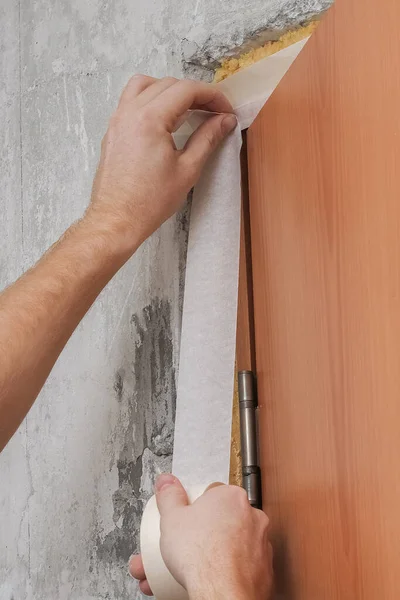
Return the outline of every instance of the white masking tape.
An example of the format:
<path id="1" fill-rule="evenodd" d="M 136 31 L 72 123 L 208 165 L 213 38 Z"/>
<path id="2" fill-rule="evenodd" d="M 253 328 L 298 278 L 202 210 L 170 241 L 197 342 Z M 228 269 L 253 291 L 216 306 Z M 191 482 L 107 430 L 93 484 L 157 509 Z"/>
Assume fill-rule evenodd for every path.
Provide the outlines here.
<path id="1" fill-rule="evenodd" d="M 173 577 L 166 566 L 162 557 L 160 547 L 160 515 L 158 510 L 155 495 L 148 502 L 144 511 L 141 526 L 140 535 L 141 551 L 144 568 L 147 580 L 151 588 L 156 600 L 190 600 L 186 591 Z M 206 485 L 192 487 L 187 492 L 190 503 L 192 503 L 205 492 L 208 486 Z"/>

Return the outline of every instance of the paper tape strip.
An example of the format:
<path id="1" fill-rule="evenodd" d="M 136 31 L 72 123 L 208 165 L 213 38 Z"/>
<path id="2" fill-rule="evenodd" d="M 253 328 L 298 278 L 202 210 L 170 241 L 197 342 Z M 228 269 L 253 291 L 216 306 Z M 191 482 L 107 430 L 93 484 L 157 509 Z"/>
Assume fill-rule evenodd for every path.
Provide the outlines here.
<path id="1" fill-rule="evenodd" d="M 261 60 L 229 77 L 223 81 L 217 84 L 218 89 L 222 91 L 228 98 L 234 108 L 237 115 L 242 129 L 249 127 L 269 97 L 273 92 L 296 58 L 305 45 L 309 38 L 306 38 L 272 55 Z"/>
<path id="2" fill-rule="evenodd" d="M 241 196 L 240 177 L 240 160 L 241 132 L 238 126 L 235 131 L 215 155 L 204 171 L 194 193 L 190 221 L 181 339 L 173 463 L 173 471 L 186 487 L 214 480 L 228 482 L 233 388 L 233 369 L 235 357 Z"/>
<path id="3" fill-rule="evenodd" d="M 173 472 L 188 486 L 214 480 L 228 482 L 229 472 L 233 389 L 236 339 L 241 192 L 240 181 L 240 168 L 241 128 L 248 127 L 304 46 L 304 40 L 236 74 L 217 85 L 231 99 L 239 120 L 239 126 L 209 163 L 195 189 L 191 214 L 182 323 L 173 462 Z M 186 134 L 192 129 L 186 124 Z"/>

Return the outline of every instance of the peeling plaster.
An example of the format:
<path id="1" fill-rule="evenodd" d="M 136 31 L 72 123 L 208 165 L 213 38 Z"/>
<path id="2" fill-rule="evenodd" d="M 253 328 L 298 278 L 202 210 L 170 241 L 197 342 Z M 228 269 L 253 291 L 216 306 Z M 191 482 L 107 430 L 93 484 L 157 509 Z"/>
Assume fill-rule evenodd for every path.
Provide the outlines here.
<path id="1" fill-rule="evenodd" d="M 282 34 L 290 29 L 298 27 L 307 23 L 313 19 L 320 17 L 331 5 L 334 0 L 288 0 L 284 2 L 277 0 L 266 2 L 254 2 L 246 0 L 240 12 L 233 13 L 227 10 L 222 13 L 219 20 L 209 29 L 196 25 L 182 41 L 181 48 L 186 73 L 199 75 L 211 81 L 213 72 L 223 58 L 238 56 L 251 49 L 272 40 L 277 40 Z"/>
<path id="2" fill-rule="evenodd" d="M 175 409 L 176 388 L 171 329 L 171 306 L 167 299 L 154 298 L 139 314 L 133 314 L 130 319 L 130 335 L 132 342 L 132 352 L 127 354 L 125 363 L 116 371 L 114 385 L 115 397 L 120 412 L 119 423 L 112 435 L 123 442 L 116 461 L 118 475 L 118 487 L 112 495 L 114 529 L 107 533 L 103 539 L 99 537 L 96 543 L 96 554 L 99 561 L 120 564 L 125 566 L 131 554 L 139 551 L 137 535 L 145 502 L 151 495 L 156 474 L 160 473 L 161 469 L 170 470 L 173 445 L 173 428 Z M 131 363 L 128 356 L 134 357 Z"/>

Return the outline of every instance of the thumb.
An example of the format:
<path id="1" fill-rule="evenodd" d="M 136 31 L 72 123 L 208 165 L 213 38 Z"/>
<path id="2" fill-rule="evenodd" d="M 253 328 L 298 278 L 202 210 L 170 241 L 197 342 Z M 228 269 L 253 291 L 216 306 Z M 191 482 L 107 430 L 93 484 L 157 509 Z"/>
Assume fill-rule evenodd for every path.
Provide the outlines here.
<path id="1" fill-rule="evenodd" d="M 177 478 L 170 474 L 162 474 L 157 478 L 155 486 L 157 506 L 161 517 L 165 516 L 172 510 L 178 507 L 187 506 L 189 502 L 186 492 L 181 483 Z"/>
<path id="2" fill-rule="evenodd" d="M 236 126 L 238 122 L 236 116 L 232 114 L 214 115 L 206 120 L 191 136 L 185 145 L 182 157 L 183 157 L 190 171 L 193 170 L 199 174 L 207 160 L 210 156 L 224 139 Z"/>

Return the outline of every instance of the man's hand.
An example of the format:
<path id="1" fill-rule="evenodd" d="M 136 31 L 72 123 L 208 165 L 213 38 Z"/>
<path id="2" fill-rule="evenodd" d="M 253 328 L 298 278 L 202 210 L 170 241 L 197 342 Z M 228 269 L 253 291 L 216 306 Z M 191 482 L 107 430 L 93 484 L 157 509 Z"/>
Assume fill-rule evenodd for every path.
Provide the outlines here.
<path id="1" fill-rule="evenodd" d="M 187 193 L 195 183 L 207 158 L 236 123 L 230 104 L 223 95 L 211 86 L 200 82 L 178 80 L 170 78 L 159 80 L 137 75 L 131 79 L 123 93 L 103 142 L 100 163 L 94 183 L 91 203 L 83 218 L 71 227 L 37 264 L 0 295 L 0 452 L 26 415 L 68 339 L 101 290 L 144 240 L 181 206 Z M 176 150 L 171 133 L 188 109 L 200 108 L 225 114 L 214 115 L 194 133 L 182 151 Z"/>
<path id="2" fill-rule="evenodd" d="M 186 493 L 179 481 L 171 475 L 163 475 L 158 478 L 156 485 L 157 502 L 161 517 L 161 538 L 160 545 L 163 558 L 168 568 L 177 581 L 187 590 L 191 600 L 212 600 L 229 598 L 233 600 L 266 600 L 270 597 L 272 586 L 272 550 L 268 538 L 268 518 L 263 512 L 252 508 L 243 489 L 235 486 L 218 485 L 209 489 L 190 506 Z M 140 589 L 147 594 L 151 594 L 140 556 L 134 556 L 130 561 L 130 571 L 132 576 L 140 580 Z"/>
<path id="3" fill-rule="evenodd" d="M 181 207 L 189 191 L 197 181 L 205 162 L 223 139 L 235 126 L 237 122 L 229 102 L 216 88 L 201 82 L 168 78 L 159 80 L 141 75 L 131 78 L 122 95 L 117 109 L 110 121 L 108 130 L 103 140 L 100 162 L 94 183 L 91 204 L 86 216 L 106 225 L 125 245 L 128 253 L 132 253 L 136 247 Z M 180 123 L 188 110 L 197 108 L 222 113 L 211 117 L 193 134 L 183 150 L 177 150 L 173 140 L 172 133 Z"/>

